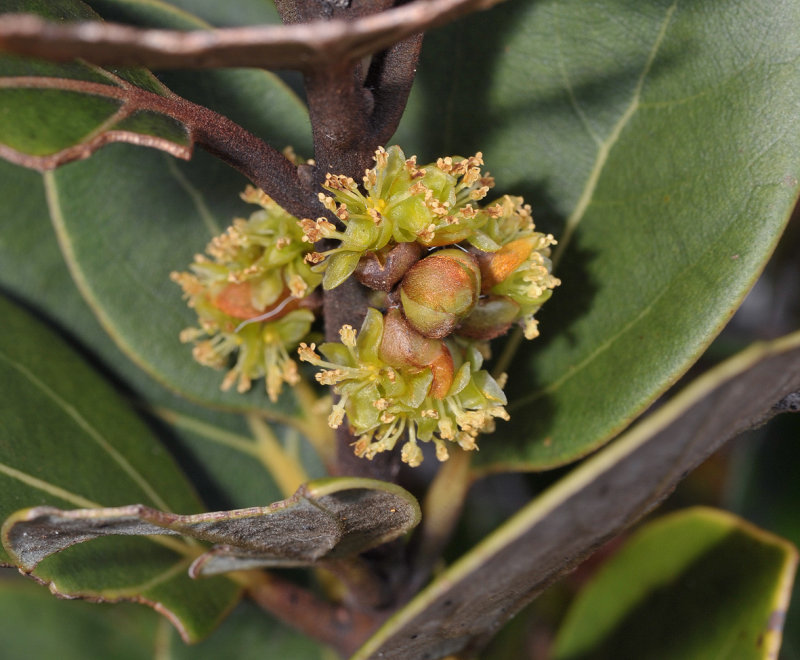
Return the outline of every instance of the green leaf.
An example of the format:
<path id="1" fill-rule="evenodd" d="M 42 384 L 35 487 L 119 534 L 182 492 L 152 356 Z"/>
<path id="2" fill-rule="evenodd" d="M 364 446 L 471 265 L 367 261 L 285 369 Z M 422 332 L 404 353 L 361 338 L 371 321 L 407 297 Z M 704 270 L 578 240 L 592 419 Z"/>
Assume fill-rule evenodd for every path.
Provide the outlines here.
<path id="1" fill-rule="evenodd" d="M 187 128 L 174 118 L 153 109 L 155 101 L 168 99 L 170 92 L 153 76 L 144 69 L 107 68 L 81 63 L 56 64 L 9 55 L 0 55 L 0 117 L 0 156 L 27 167 L 44 170 L 87 156 L 110 141 L 120 141 L 158 148 L 184 159 L 191 157 L 192 144 Z M 32 10 L 53 21 L 98 19 L 83 2 L 62 0 L 52 3 L 10 2 L 6 0 L 0 7 L 0 12 Z"/>
<path id="2" fill-rule="evenodd" d="M 800 444 L 796 441 L 800 436 L 800 415 L 783 415 L 752 434 L 748 441 L 737 445 L 733 457 L 733 470 L 725 486 L 726 498 L 724 505 L 736 513 L 800 546 L 800 522 L 797 511 L 800 500 L 800 484 L 794 471 L 786 468 L 800 464 Z M 800 609 L 796 606 L 800 601 L 800 584 L 797 580 L 794 585 L 793 602 L 788 611 L 782 647 L 781 659 L 794 660 L 800 656 Z M 800 396 L 785 399 L 785 405 L 798 407 Z M 787 257 L 792 258 L 792 254 L 787 252 Z"/>
<path id="3" fill-rule="evenodd" d="M 222 374 L 196 364 L 191 357 L 191 349 L 176 340 L 181 329 L 195 323 L 195 317 L 182 300 L 180 289 L 168 280 L 170 271 L 186 269 L 194 254 L 202 251 L 211 236 L 222 231 L 234 218 L 253 211 L 237 197 L 247 183 L 244 178 L 215 159 L 199 152 L 188 165 L 152 152 L 115 145 L 100 152 L 86 162 L 74 164 L 48 179 L 51 206 L 69 266 L 82 292 L 109 334 L 127 356 L 162 384 L 195 400 L 241 410 L 266 408 L 290 415 L 296 407 L 288 390 L 277 407 L 269 403 L 261 384 L 256 383 L 249 397 L 219 391 Z M 310 150 L 307 112 L 276 75 L 256 70 L 235 70 L 166 76 L 174 89 L 194 101 L 220 111 L 257 134 L 272 138 L 277 147 L 293 144 L 301 154 Z M 9 248 L 0 277 L 35 306 L 49 297 L 39 278 L 28 285 L 17 273 L 52 268 L 50 254 L 20 252 Z M 208 25 L 185 12 L 178 12 L 164 4 L 115 2 L 140 19 L 163 27 L 196 28 Z M 19 227 L 5 239 L 18 244 L 40 234 L 40 206 L 27 201 L 23 207 L 26 217 L 3 218 L 2 229 L 9 222 Z M 33 184 L 25 173 L 11 169 L 4 197 L 12 198 Z M 73 323 L 71 328 L 91 346 L 93 328 L 87 332 Z M 159 323 L 153 323 L 156 308 Z"/>
<path id="4" fill-rule="evenodd" d="M 136 397 L 147 404 L 155 416 L 150 422 L 159 427 L 159 434 L 187 472 L 202 495 L 207 510 L 228 509 L 262 505 L 285 496 L 271 474 L 266 474 L 261 448 L 254 440 L 246 421 L 241 415 L 203 408 L 174 396 L 152 379 L 118 349 L 96 320 L 76 289 L 62 258 L 48 217 L 39 174 L 0 161 L 0 196 L 7 209 L 0 226 L 0 287 L 28 305 L 80 345 L 81 352 L 128 389 Z M 274 429 L 285 449 L 303 465 L 310 479 L 325 476 L 325 470 L 310 444 L 294 429 L 285 429 L 278 425 Z M 324 420 L 317 429 L 327 431 Z"/>
<path id="5" fill-rule="evenodd" d="M 172 511 L 194 512 L 203 509 L 194 492 L 169 455 L 111 388 L 56 336 L 18 308 L 0 298 L 0 419 L 0 519 L 25 506 L 91 507 L 120 505 L 133 501 Z M 75 548 L 43 563 L 32 575 L 50 586 L 53 593 L 107 600 L 129 599 L 148 603 L 168 614 L 187 639 L 196 639 L 208 633 L 237 599 L 238 589 L 226 580 L 195 582 L 185 574 L 196 550 L 182 543 L 158 544 L 142 539 L 111 539 L 111 543 L 89 549 Z M 8 563 L 11 557 L 0 549 L 0 561 Z"/>
<path id="6" fill-rule="evenodd" d="M 278 406 L 271 405 L 257 383 L 250 398 L 218 391 L 222 375 L 193 363 L 190 348 L 176 341 L 180 329 L 194 323 L 193 315 L 185 306 L 177 286 L 168 281 L 169 272 L 186 268 L 195 253 L 200 252 L 212 235 L 223 230 L 233 218 L 254 210 L 237 197 L 248 182 L 240 175 L 206 154 L 196 154 L 189 165 L 162 156 L 116 145 L 95 154 L 104 161 L 73 164 L 62 174 L 69 189 L 61 195 L 69 198 L 63 221 L 76 224 L 61 241 L 81 290 L 107 331 L 130 359 L 167 387 L 193 399 L 240 410 L 269 408 L 285 416 L 296 411 L 292 396 L 288 392 Z M 271 138 L 279 148 L 292 143 L 300 153 L 309 152 L 310 133 L 307 114 L 295 95 L 275 75 L 254 69 L 165 76 L 178 93 L 226 114 L 255 133 Z M 41 237 L 41 204 L 35 202 L 41 186 L 23 171 L 0 164 L 5 176 L 0 181 L 4 199 L 21 198 L 22 205 L 5 205 L 2 215 L 0 245 L 4 258 L 0 281 L 32 305 L 50 310 L 59 300 L 63 279 L 43 276 L 54 269 L 50 252 L 17 250 L 15 246 L 36 244 Z M 125 3 L 156 24 L 168 27 L 195 28 L 208 26 L 198 18 L 165 5 L 148 3 Z M 88 346 L 95 347 L 96 327 L 76 314 L 69 316 L 69 326 Z M 116 264 L 113 281 L 94 281 L 107 277 L 97 259 Z M 95 250 L 99 239 L 105 246 L 101 254 L 88 255 L 86 263 L 75 264 L 85 249 Z M 159 324 L 152 323 L 154 309 L 158 309 Z M 126 380 L 136 379 L 127 368 Z M 54 296 L 47 290 L 57 283 Z M 106 248 L 111 250 L 114 258 L 109 260 Z"/>
<path id="7" fill-rule="evenodd" d="M 273 3 L 262 0 L 234 0 L 233 2 L 221 3 L 217 0 L 160 0 L 156 2 L 149 0 L 86 0 L 88 4 L 107 20 L 131 23 L 145 26 L 181 28 L 180 26 L 165 24 L 166 16 L 171 14 L 177 19 L 185 18 L 189 20 L 201 19 L 211 25 L 219 27 L 252 25 L 281 22 Z"/>
<path id="8" fill-rule="evenodd" d="M 540 312 L 542 337 L 522 346 L 508 367 L 511 424 L 499 423 L 496 434 L 483 438 L 476 461 L 490 469 L 542 469 L 562 464 L 589 453 L 626 426 L 687 369 L 731 316 L 770 255 L 797 197 L 800 174 L 800 73 L 795 25 L 800 21 L 800 5 L 789 0 L 682 3 L 654 0 L 642 2 L 559 0 L 516 0 L 427 35 L 412 103 L 396 140 L 423 162 L 451 153 L 467 155 L 480 149 L 499 186 L 493 193 L 521 194 L 532 204 L 534 220 L 558 239 L 556 274 L 564 281 Z"/>
<path id="9" fill-rule="evenodd" d="M 168 278 L 171 271 L 186 269 L 194 254 L 202 251 L 214 231 L 218 233 L 242 206 L 235 189 L 245 187 L 239 177 L 227 177 L 210 158 L 197 159 L 188 166 L 196 173 L 200 168 L 222 175 L 214 185 L 228 190 L 228 215 L 220 217 L 212 214 L 202 199 L 213 192 L 196 188 L 174 162 L 154 152 L 111 146 L 87 161 L 45 175 L 45 184 L 51 216 L 68 266 L 82 294 L 105 329 L 125 354 L 164 386 L 194 400 L 240 410 L 257 409 L 297 414 L 292 391 L 286 387 L 277 405 L 268 401 L 263 382 L 257 382 L 247 395 L 219 390 L 225 373 L 201 365 L 192 358 L 191 347 L 180 343 L 178 337 L 182 329 L 196 324 L 196 314 L 183 302 L 181 289 Z M 226 203 L 221 193 L 214 197 L 220 203 Z M 113 204 L 109 204 L 108 191 L 113 191 Z"/>
<path id="10" fill-rule="evenodd" d="M 210 638 L 196 645 L 188 646 L 175 636 L 171 635 L 170 653 L 169 657 L 175 660 L 218 660 L 225 657 L 237 658 L 235 660 L 263 660 L 267 658 L 285 658 L 289 660 L 321 660 L 332 657 L 310 638 L 285 627 L 271 617 L 248 602 L 243 602 Z"/>
<path id="11" fill-rule="evenodd" d="M 0 583 L 0 637 L 3 641 L 3 660 L 29 660 L 33 658 L 58 658 L 62 660 L 84 660 L 89 657 L 125 660 L 152 660 L 153 654 L 152 646 L 157 620 L 153 613 L 132 605 L 107 606 L 84 602 L 59 600 L 35 585 L 15 580 L 3 579 Z"/>
<path id="12" fill-rule="evenodd" d="M 677 482 L 730 438 L 763 422 L 780 410 L 774 405 L 800 388 L 800 331 L 771 343 L 756 345 L 701 376 L 677 396 L 602 451 L 581 464 L 452 565 L 390 619 L 351 659 L 416 657 L 441 658 L 453 654 L 477 652 L 503 623 L 599 546 L 647 513 L 671 492 Z"/>
<path id="13" fill-rule="evenodd" d="M 29 573 L 44 559 L 80 543 L 106 536 L 121 535 L 143 536 L 168 535 L 189 537 L 220 545 L 196 559 L 189 570 L 193 577 L 263 566 L 304 566 L 328 559 L 355 555 L 392 540 L 412 529 L 420 520 L 420 508 L 414 497 L 396 485 L 369 479 L 351 478 L 330 478 L 301 486 L 291 498 L 263 507 L 188 515 L 179 515 L 136 504 L 110 508 L 89 508 L 65 511 L 49 506 L 40 506 L 21 510 L 8 517 L 2 526 L 2 543 L 14 563 Z"/>
<path id="14" fill-rule="evenodd" d="M 285 658 L 293 660 L 322 660 L 322 651 L 318 644 L 306 637 L 286 628 L 252 604 L 242 602 L 210 637 L 196 644 L 188 645 L 172 630 L 164 619 L 158 619 L 153 612 L 131 605 L 109 605 L 56 599 L 36 585 L 5 579 L 0 582 L 0 637 L 3 641 L 3 660 L 25 660 L 56 657 L 62 660 L 84 660 L 88 658 L 113 658 L 121 660 L 152 660 L 157 657 L 168 657 L 177 660 L 217 660 L 222 657 L 250 660 L 266 658 Z"/>
<path id="15" fill-rule="evenodd" d="M 572 606 L 555 642 L 555 660 L 634 657 L 682 659 L 726 656 L 743 660 L 775 658 L 780 647 L 781 632 L 797 562 L 797 550 L 789 542 L 759 529 L 730 514 L 716 510 L 698 507 L 667 516 L 642 527 L 585 587 Z"/>

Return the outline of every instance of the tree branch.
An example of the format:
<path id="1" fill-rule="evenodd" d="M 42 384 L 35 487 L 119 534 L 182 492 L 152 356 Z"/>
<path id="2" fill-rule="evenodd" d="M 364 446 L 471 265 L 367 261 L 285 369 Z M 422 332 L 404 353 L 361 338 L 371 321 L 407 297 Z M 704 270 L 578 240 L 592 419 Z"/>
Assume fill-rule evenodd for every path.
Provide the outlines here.
<path id="1" fill-rule="evenodd" d="M 290 626 L 312 638 L 331 646 L 344 656 L 350 656 L 381 622 L 381 618 L 375 618 L 365 613 L 353 611 L 343 606 L 326 602 L 309 591 L 273 574 L 248 572 L 246 581 L 242 580 L 247 588 L 249 597 L 262 608 Z"/>
<path id="2" fill-rule="evenodd" d="M 333 20 L 277 26 L 259 26 L 185 32 L 136 28 L 113 23 L 87 22 L 60 24 L 48 22 L 36 16 L 7 14 L 0 24 L 0 50 L 61 61 L 81 58 L 96 64 L 135 65 L 157 68 L 257 67 L 271 69 L 293 69 L 306 72 L 338 62 L 353 61 L 387 48 L 415 34 L 446 23 L 471 12 L 489 8 L 502 0 L 430 0 L 414 2 L 375 14 L 361 16 L 353 20 L 342 20 L 339 11 L 332 12 Z M 289 22 L 305 17 L 292 2 L 279 2 Z M 376 3 L 355 3 L 356 15 L 382 9 L 382 4 Z"/>
<path id="3" fill-rule="evenodd" d="M 406 106 L 415 76 L 417 64 L 423 40 L 423 34 L 419 33 L 395 44 L 383 53 L 374 57 L 364 86 L 372 92 L 374 103 L 370 123 L 372 141 L 379 145 L 386 145 L 396 130 Z"/>
<path id="4" fill-rule="evenodd" d="M 82 80 L 31 76 L 23 77 L 0 78 L 0 87 L 20 89 L 55 89 L 114 99 L 123 103 L 119 115 L 130 115 L 139 111 L 150 111 L 170 117 L 183 125 L 188 134 L 190 145 L 185 147 L 157 137 L 116 130 L 101 131 L 89 141 L 73 145 L 49 156 L 35 156 L 18 152 L 6 147 L 0 149 L 0 155 L 20 165 L 40 170 L 52 169 L 71 161 L 88 157 L 104 144 L 115 141 L 121 141 L 159 148 L 175 156 L 187 159 L 191 156 L 191 144 L 196 143 L 236 169 L 269 194 L 287 211 L 301 217 L 316 217 L 322 208 L 311 190 L 302 184 L 296 167 L 278 151 L 236 123 L 203 106 L 198 105 L 171 93 L 163 96 L 128 84 L 124 86 L 91 82 Z"/>

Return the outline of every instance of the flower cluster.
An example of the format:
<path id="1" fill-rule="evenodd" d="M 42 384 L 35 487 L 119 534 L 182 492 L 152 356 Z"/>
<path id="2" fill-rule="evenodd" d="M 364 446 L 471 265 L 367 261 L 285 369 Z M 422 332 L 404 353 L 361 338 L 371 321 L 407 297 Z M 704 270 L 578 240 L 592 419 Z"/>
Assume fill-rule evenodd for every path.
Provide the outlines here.
<path id="1" fill-rule="evenodd" d="M 346 414 L 352 432 L 356 437 L 355 454 L 370 459 L 380 452 L 392 450 L 402 439 L 402 460 L 413 467 L 422 463 L 422 452 L 417 441 L 435 442 L 437 459 L 444 461 L 449 457 L 446 441 L 454 442 L 466 450 L 478 449 L 475 439 L 479 433 L 493 429 L 493 418 L 509 419 L 503 406 L 506 402 L 501 386 L 488 372 L 480 369 L 483 358 L 472 342 L 440 341 L 427 339 L 409 329 L 396 308 L 385 315 L 371 307 L 359 332 L 346 325 L 340 331 L 341 343 L 326 343 L 318 347 L 325 359 L 317 353 L 315 345 L 300 344 L 299 358 L 323 369 L 315 376 L 320 383 L 332 386 L 340 398 L 330 414 L 329 425 L 338 429 Z"/>
<path id="2" fill-rule="evenodd" d="M 269 398 L 276 401 L 283 384 L 298 381 L 297 366 L 287 352 L 296 346 L 301 360 L 320 368 L 315 378 L 339 395 L 328 420 L 333 429 L 346 422 L 356 438 L 355 454 L 369 459 L 402 443 L 401 459 L 414 467 L 423 460 L 419 442 L 433 442 L 438 459 L 446 460 L 450 441 L 467 450 L 477 449 L 477 434 L 492 430 L 495 418 L 507 419 L 502 383 L 481 368 L 490 341 L 519 324 L 529 340 L 539 335 L 535 314 L 560 283 L 552 274 L 550 254 L 554 236 L 536 231 L 529 206 L 519 197 L 504 196 L 489 203 L 482 203 L 495 181 L 481 170 L 482 156 L 442 158 L 422 167 L 395 146 L 375 152 L 375 167 L 366 171 L 361 186 L 348 176 L 328 174 L 319 197 L 330 217 L 297 219 L 281 209 L 265 193 L 249 188 L 242 197 L 263 207 L 247 220 L 236 220 L 229 230 L 209 243 L 206 256 L 197 256 L 189 273 L 172 273 L 198 314 L 199 328 L 185 329 L 182 339 L 195 342 L 194 355 L 199 362 L 220 368 L 235 360 L 222 385 L 225 390 L 238 380 L 238 390 L 248 390 L 253 379 L 265 376 Z M 319 299 L 318 286 L 331 290 L 353 275 L 373 292 L 364 324 L 358 333 L 348 324 L 340 329 L 341 342 L 324 343 L 318 348 L 307 338 Z"/>
<path id="3" fill-rule="evenodd" d="M 210 242 L 206 249 L 207 256 L 197 254 L 189 272 L 173 272 L 170 277 L 183 288 L 185 296 L 198 315 L 199 327 L 186 328 L 181 335 L 182 342 L 194 342 L 193 356 L 200 364 L 225 369 L 235 354 L 235 362 L 223 380 L 221 389 L 229 389 L 237 380 L 239 392 L 249 390 L 252 380 L 265 377 L 267 391 L 271 400 L 276 401 L 284 382 L 291 384 L 298 382 L 297 366 L 287 353 L 307 336 L 314 318 L 315 297 L 313 293 L 322 277 L 310 269 L 304 258 L 313 249 L 303 240 L 303 233 L 294 217 L 287 213 L 262 191 L 249 187 L 241 197 L 246 201 L 263 207 L 246 219 L 237 219 L 227 231 Z"/>
<path id="4" fill-rule="evenodd" d="M 344 232 L 325 219 L 305 220 L 303 228 L 309 241 L 313 243 L 322 238 L 338 239 L 339 245 L 323 253 L 315 253 L 309 258 L 324 275 L 323 285 L 327 290 L 336 287 L 354 272 L 360 259 L 366 252 L 379 250 L 391 243 L 417 242 L 426 247 L 447 245 L 465 241 L 484 249 L 494 244 L 482 231 L 492 215 L 474 204 L 484 198 L 495 182 L 490 176 L 481 173 L 482 157 L 481 153 L 469 158 L 449 157 L 421 167 L 416 166 L 416 157 L 407 158 L 399 147 L 393 146 L 386 150 L 379 148 L 375 154 L 376 167 L 366 171 L 363 181 L 363 193 L 354 179 L 344 176 L 328 175 L 323 186 L 331 195 L 320 193 L 320 202 L 342 222 Z"/>

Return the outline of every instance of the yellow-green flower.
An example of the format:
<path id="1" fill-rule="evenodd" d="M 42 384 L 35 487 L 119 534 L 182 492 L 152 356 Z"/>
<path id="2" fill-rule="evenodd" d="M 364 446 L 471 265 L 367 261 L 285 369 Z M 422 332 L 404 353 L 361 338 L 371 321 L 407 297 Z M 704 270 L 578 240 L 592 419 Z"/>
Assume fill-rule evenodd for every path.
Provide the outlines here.
<path id="1" fill-rule="evenodd" d="M 510 299 L 520 307 L 515 319 L 522 325 L 526 339 L 534 339 L 539 333 L 534 315 L 545 301 L 552 295 L 552 289 L 560 284 L 560 280 L 552 275 L 552 264 L 550 260 L 550 247 L 556 243 L 552 235 L 536 232 L 529 205 L 524 204 L 521 197 L 504 196 L 486 209 L 493 214 L 492 220 L 484 228 L 484 232 L 499 246 L 495 251 L 478 253 L 482 282 L 482 292 L 486 295 Z"/>
<path id="2" fill-rule="evenodd" d="M 340 231 L 326 219 L 301 221 L 308 241 L 313 243 L 323 238 L 337 239 L 340 243 L 336 247 L 311 258 L 317 264 L 316 269 L 325 273 L 323 285 L 326 290 L 337 286 L 353 272 L 364 252 L 378 250 L 390 243 L 417 242 L 427 247 L 446 245 L 467 241 L 482 249 L 492 249 L 494 244 L 481 230 L 490 217 L 477 206 L 476 202 L 484 198 L 495 181 L 479 169 L 483 162 L 481 153 L 469 158 L 449 157 L 421 167 L 416 165 L 416 157 L 407 158 L 399 147 L 393 146 L 386 150 L 380 147 L 375 154 L 376 166 L 365 173 L 362 192 L 355 180 L 345 176 L 329 174 L 323 187 L 333 196 L 320 193 L 320 202 L 340 220 L 345 229 Z"/>
<path id="3" fill-rule="evenodd" d="M 197 254 L 189 272 L 173 272 L 170 277 L 182 287 L 189 306 L 194 308 L 198 316 L 199 327 L 188 328 L 181 333 L 182 341 L 194 343 L 193 356 L 202 364 L 217 368 L 230 367 L 221 387 L 228 390 L 237 380 L 239 392 L 247 391 L 254 380 L 265 376 L 267 392 L 271 400 L 276 401 L 284 382 L 291 384 L 298 382 L 297 366 L 287 353 L 307 336 L 314 318 L 312 293 L 321 281 L 321 276 L 311 271 L 304 258 L 313 248 L 305 242 L 296 218 L 282 209 L 262 191 L 249 187 L 242 196 L 244 200 L 262 206 L 247 219 L 237 219 L 227 231 L 210 242 L 206 249 L 207 256 Z"/>
<path id="4" fill-rule="evenodd" d="M 447 441 L 455 442 L 468 451 L 477 449 L 476 437 L 480 432 L 492 430 L 494 418 L 509 419 L 504 407 L 506 400 L 500 385 L 481 367 L 483 358 L 473 343 L 422 339 L 430 349 L 429 366 L 424 366 L 397 359 L 395 347 L 384 347 L 384 316 L 375 309 L 369 309 L 359 334 L 349 325 L 340 330 L 341 343 L 324 343 L 319 349 L 325 359 L 317 353 L 315 345 L 300 344 L 299 358 L 323 369 L 315 376 L 320 383 L 332 386 L 339 399 L 328 419 L 331 428 L 339 428 L 346 415 L 352 433 L 357 437 L 354 450 L 357 456 L 372 459 L 377 453 L 392 450 L 400 440 L 403 444 L 401 459 L 413 467 L 422 463 L 422 453 L 417 441 L 435 442 L 437 459 L 443 461 L 448 458 Z M 438 352 L 440 345 L 446 353 Z M 397 342 L 395 334 L 390 341 Z"/>

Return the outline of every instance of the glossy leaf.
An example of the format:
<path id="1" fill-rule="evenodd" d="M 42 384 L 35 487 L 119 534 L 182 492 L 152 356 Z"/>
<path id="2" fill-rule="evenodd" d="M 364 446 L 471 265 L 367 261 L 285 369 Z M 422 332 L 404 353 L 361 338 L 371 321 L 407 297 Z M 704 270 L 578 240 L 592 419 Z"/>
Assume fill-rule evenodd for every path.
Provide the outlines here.
<path id="1" fill-rule="evenodd" d="M 780 412 L 780 403 L 789 394 L 800 390 L 800 332 L 771 343 L 755 346 L 703 375 L 668 403 L 609 446 L 576 468 L 452 565 L 392 618 L 354 655 L 353 659 L 427 657 L 432 660 L 454 654 L 475 654 L 504 622 L 600 545 L 646 514 L 670 492 L 678 481 L 730 438 Z"/>
<path id="2" fill-rule="evenodd" d="M 50 169 L 69 161 L 86 157 L 108 142 L 120 141 L 158 148 L 186 160 L 191 155 L 192 143 L 189 130 L 172 116 L 154 110 L 154 104 L 168 101 L 171 93 L 154 76 L 142 69 L 103 68 L 84 63 L 55 64 L 4 54 L 0 56 L 0 113 L 5 117 L 0 127 L 0 156 L 24 166 L 42 170 Z M 91 20 L 99 18 L 85 4 L 77 0 L 43 4 L 7 0 L 0 5 L 0 13 L 26 9 L 36 11 L 49 20 Z"/>
<path id="3" fill-rule="evenodd" d="M 29 572 L 47 557 L 80 543 L 101 537 L 118 535 L 139 536 L 168 535 L 189 537 L 217 544 L 210 552 L 197 558 L 190 569 L 191 576 L 206 576 L 228 571 L 267 566 L 310 566 L 318 561 L 355 555 L 392 540 L 412 529 L 420 520 L 420 510 L 416 500 L 399 486 L 369 479 L 340 478 L 327 479 L 301 486 L 291 498 L 264 507 L 186 515 L 180 515 L 140 505 L 131 505 L 113 508 L 89 508 L 65 511 L 53 507 L 41 506 L 18 511 L 7 518 L 2 529 L 2 543 L 16 565 Z"/>
<path id="4" fill-rule="evenodd" d="M 727 656 L 745 660 L 775 658 L 780 647 L 781 633 L 797 563 L 797 549 L 787 541 L 759 529 L 730 514 L 713 509 L 697 508 L 682 511 L 652 522 L 639 530 L 584 588 L 571 608 L 556 640 L 553 658 L 562 660 L 639 657 L 677 659 Z"/>
<path id="5" fill-rule="evenodd" d="M 475 460 L 489 469 L 543 469 L 583 457 L 621 430 L 686 370 L 730 317 L 773 249 L 796 198 L 800 176 L 800 74 L 795 26 L 800 22 L 800 6 L 789 0 L 678 3 L 666 0 L 582 2 L 578 0 L 516 0 L 427 35 L 412 102 L 396 140 L 423 162 L 451 153 L 469 155 L 480 149 L 499 186 L 493 192 L 525 195 L 537 224 L 557 237 L 556 274 L 564 281 L 540 313 L 542 337 L 523 344 L 508 365 L 510 422 L 482 440 Z"/>
<path id="6" fill-rule="evenodd" d="M 111 388 L 56 336 L 18 308 L 0 298 L 0 418 L 0 515 L 3 519 L 22 506 L 114 506 L 137 500 L 165 510 L 193 512 L 202 508 L 190 485 L 161 445 Z M 208 633 L 237 599 L 238 589 L 224 578 L 203 583 L 190 580 L 185 572 L 197 551 L 180 542 L 165 545 L 142 539 L 109 539 L 113 541 L 86 552 L 77 547 L 43 564 L 32 574 L 58 594 L 109 600 L 135 600 L 153 605 L 168 615 L 187 639 L 196 639 Z M 0 549 L 0 562 L 11 563 L 10 555 Z"/>

